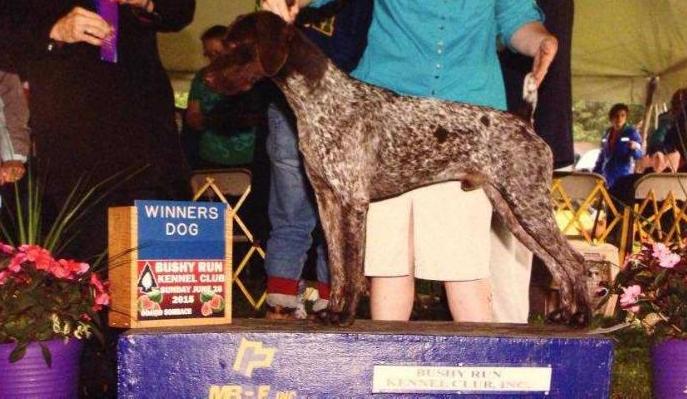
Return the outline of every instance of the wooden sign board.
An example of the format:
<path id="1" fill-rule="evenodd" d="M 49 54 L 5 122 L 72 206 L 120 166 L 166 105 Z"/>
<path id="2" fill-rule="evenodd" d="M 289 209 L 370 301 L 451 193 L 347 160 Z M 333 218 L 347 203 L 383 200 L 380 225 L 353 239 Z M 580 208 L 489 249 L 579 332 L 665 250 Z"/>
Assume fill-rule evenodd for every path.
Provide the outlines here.
<path id="1" fill-rule="evenodd" d="M 108 267 L 111 292 L 111 308 L 109 314 L 109 325 L 118 328 L 133 328 L 222 324 L 231 323 L 232 249 L 232 218 L 225 203 L 165 201 L 136 201 L 135 206 L 110 208 L 108 213 L 109 253 Z"/>

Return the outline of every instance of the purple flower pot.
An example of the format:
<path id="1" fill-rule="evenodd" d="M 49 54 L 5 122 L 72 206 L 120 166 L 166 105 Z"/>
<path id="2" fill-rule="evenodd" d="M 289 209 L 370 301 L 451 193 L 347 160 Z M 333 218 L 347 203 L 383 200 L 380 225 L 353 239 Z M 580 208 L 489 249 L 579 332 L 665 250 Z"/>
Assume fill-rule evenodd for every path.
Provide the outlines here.
<path id="1" fill-rule="evenodd" d="M 76 339 L 70 339 L 66 344 L 62 338 L 43 342 L 49 349 L 52 356 L 52 367 L 48 367 L 44 360 L 39 344 L 31 343 L 27 349 L 25 357 L 14 363 L 10 363 L 9 358 L 11 351 L 15 348 L 15 344 L 0 344 L 0 398 L 6 399 L 19 398 L 78 398 L 79 365 L 82 342 Z"/>
<path id="2" fill-rule="evenodd" d="M 651 353 L 653 380 L 653 389 L 655 398 L 659 399 L 687 397 L 687 340 L 672 339 L 653 346 Z"/>

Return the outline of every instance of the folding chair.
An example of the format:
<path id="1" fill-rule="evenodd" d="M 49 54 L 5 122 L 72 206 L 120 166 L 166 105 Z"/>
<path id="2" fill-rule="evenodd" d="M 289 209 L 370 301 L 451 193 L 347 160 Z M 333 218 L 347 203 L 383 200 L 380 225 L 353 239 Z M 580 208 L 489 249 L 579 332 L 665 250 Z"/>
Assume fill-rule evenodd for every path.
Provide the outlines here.
<path id="1" fill-rule="evenodd" d="M 255 239 L 252 233 L 242 220 L 238 213 L 251 191 L 252 173 L 246 168 L 226 168 L 194 171 L 191 177 L 190 182 L 195 201 L 203 197 L 210 201 L 218 200 L 226 204 L 230 210 L 229 215 L 240 229 L 242 233 L 233 236 L 232 242 L 250 244 L 250 248 L 233 271 L 233 281 L 239 288 L 250 305 L 256 310 L 262 306 L 266 298 L 266 292 L 253 296 L 240 277 L 241 272 L 245 269 L 255 254 L 265 260 L 265 253 L 263 249 Z M 228 202 L 227 197 L 239 198 L 233 205 Z"/>
<path id="2" fill-rule="evenodd" d="M 686 245 L 683 240 L 683 232 L 687 231 L 687 217 L 685 213 L 687 206 L 687 173 L 651 173 L 640 178 L 634 185 L 634 198 L 635 202 L 633 207 L 631 240 L 626 252 L 632 252 L 636 244 L 648 242 L 660 242 L 668 245 L 673 244 L 682 248 Z"/>
<path id="3" fill-rule="evenodd" d="M 619 209 L 609 195 L 603 176 L 594 173 L 580 172 L 556 172 L 552 184 L 551 193 L 556 219 L 562 232 L 567 236 L 571 245 L 585 256 L 588 267 L 590 292 L 594 292 L 601 281 L 612 281 L 618 273 L 623 257 L 618 247 L 608 242 L 609 236 L 617 230 L 621 232 L 621 248 L 623 244 L 623 239 L 626 235 L 628 209 Z M 558 296 L 557 287 L 551 287 L 545 306 L 547 313 L 556 307 Z M 616 298 L 611 298 L 601 312 L 609 316 L 614 310 Z"/>

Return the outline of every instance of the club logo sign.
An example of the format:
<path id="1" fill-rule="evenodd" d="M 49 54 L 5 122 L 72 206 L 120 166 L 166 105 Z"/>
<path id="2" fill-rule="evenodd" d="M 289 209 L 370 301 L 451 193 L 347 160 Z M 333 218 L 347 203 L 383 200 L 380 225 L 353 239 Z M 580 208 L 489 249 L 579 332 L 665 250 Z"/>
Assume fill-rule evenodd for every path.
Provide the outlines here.
<path id="1" fill-rule="evenodd" d="M 551 366 L 543 367 L 510 367 L 486 366 L 413 366 L 376 365 L 373 371 L 373 393 L 429 393 L 448 392 L 452 393 L 501 392 L 539 392 L 548 393 L 550 389 L 552 370 Z"/>

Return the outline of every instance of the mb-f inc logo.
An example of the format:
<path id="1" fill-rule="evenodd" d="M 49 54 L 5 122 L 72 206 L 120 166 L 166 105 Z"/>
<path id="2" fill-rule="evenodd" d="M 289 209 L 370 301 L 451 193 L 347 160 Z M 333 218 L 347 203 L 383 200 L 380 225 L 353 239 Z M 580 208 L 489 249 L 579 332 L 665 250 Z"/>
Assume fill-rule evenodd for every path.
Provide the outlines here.
<path id="1" fill-rule="evenodd" d="M 208 392 L 208 399 L 241 399 L 245 398 L 264 399 L 297 399 L 297 392 L 293 390 L 274 390 L 268 381 L 266 384 L 254 385 L 250 384 L 244 385 L 211 385 Z M 263 346 L 263 342 L 249 341 L 242 337 L 233 366 L 233 370 L 244 377 L 252 378 L 253 370 L 260 368 L 268 368 L 272 365 L 277 349 Z"/>
<path id="2" fill-rule="evenodd" d="M 266 368 L 270 367 L 274 359 L 276 348 L 263 347 L 262 342 L 253 341 L 249 341 L 242 337 L 239 347 L 237 355 L 233 366 L 233 370 L 246 377 L 251 377 L 254 369 L 259 368 Z"/>

